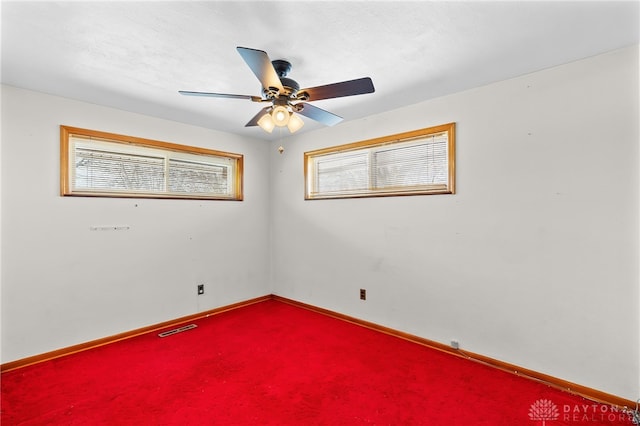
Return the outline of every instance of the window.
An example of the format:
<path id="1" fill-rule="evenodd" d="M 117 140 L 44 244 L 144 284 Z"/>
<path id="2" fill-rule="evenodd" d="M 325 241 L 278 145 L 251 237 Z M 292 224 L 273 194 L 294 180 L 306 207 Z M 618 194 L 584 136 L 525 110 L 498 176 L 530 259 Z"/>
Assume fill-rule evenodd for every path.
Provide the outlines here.
<path id="1" fill-rule="evenodd" d="M 438 194 L 454 194 L 455 173 L 455 122 L 443 125 L 314 151 L 304 153 L 305 177 L 305 199 L 315 199 L 382 196 Z"/>
<path id="2" fill-rule="evenodd" d="M 236 200 L 243 200 L 242 187 L 243 155 L 228 153 L 90 130 L 61 126 L 61 195 L 117 197 L 135 197 Z"/>

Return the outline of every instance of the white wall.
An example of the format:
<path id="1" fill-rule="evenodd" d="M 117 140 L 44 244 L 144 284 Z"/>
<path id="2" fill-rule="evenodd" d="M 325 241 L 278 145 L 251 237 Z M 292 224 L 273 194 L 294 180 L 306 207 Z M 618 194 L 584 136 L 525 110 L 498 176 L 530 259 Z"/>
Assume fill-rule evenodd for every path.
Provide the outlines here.
<path id="1" fill-rule="evenodd" d="M 2 363 L 107 336 L 271 293 L 269 282 L 268 145 L 222 133 L 15 88 L 2 86 Z M 59 128 L 61 124 L 243 154 L 246 173 L 244 177 L 245 201 L 225 201 L 163 200 L 63 197 L 59 195 Z M 90 231 L 90 226 L 130 226 L 129 231 Z M 205 296 L 196 296 L 196 284 L 205 284 Z"/>
<path id="2" fill-rule="evenodd" d="M 639 211 L 638 50 L 637 46 L 360 120 L 285 140 L 285 154 L 278 154 L 273 143 L 271 152 L 273 264 L 274 293 L 448 344 L 455 337 L 465 349 L 634 400 L 640 396 L 638 231 Z M 457 122 L 457 195 L 446 195 L 303 201 L 303 152 L 440 124 Z M 367 288 L 367 301 L 360 301 L 358 288 Z"/>

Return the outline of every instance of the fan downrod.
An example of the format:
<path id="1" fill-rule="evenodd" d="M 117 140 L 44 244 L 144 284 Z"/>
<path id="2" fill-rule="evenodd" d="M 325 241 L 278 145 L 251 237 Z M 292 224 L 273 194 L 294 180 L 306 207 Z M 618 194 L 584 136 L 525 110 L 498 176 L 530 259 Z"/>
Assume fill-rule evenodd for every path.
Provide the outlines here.
<path id="1" fill-rule="evenodd" d="M 291 63 L 285 60 L 279 60 L 281 59 L 277 60 L 272 60 L 272 64 L 278 76 L 282 78 L 282 77 L 286 77 L 287 74 L 291 71 L 292 67 Z"/>
<path id="2" fill-rule="evenodd" d="M 286 77 L 291 70 L 292 66 L 290 62 L 284 60 L 278 59 L 280 60 L 273 60 L 272 64 L 285 90 L 282 94 L 288 98 L 291 97 L 295 97 L 300 87 L 296 81 L 292 79 Z"/>

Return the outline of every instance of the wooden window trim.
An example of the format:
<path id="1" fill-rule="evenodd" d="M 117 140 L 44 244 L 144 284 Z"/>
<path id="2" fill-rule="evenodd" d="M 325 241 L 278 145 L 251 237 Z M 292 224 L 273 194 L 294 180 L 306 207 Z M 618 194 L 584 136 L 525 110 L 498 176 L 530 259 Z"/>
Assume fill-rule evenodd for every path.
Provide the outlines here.
<path id="1" fill-rule="evenodd" d="M 455 122 L 445 124 L 361 141 L 304 152 L 305 200 L 310 200 L 344 198 L 358 198 L 415 195 L 455 194 Z M 356 193 L 329 195 L 318 195 L 312 194 L 312 177 L 313 159 L 326 154 L 339 153 L 379 147 L 396 143 L 401 143 L 412 139 L 423 138 L 433 134 L 447 133 L 448 141 L 448 181 L 445 189 L 393 190 L 367 191 L 360 193 Z"/>
<path id="2" fill-rule="evenodd" d="M 150 198 L 173 199 L 222 200 L 243 201 L 243 176 L 244 172 L 243 161 L 243 155 L 198 147 L 184 145 L 106 132 L 61 125 L 60 130 L 60 192 L 62 196 L 108 197 L 125 198 Z M 221 157 L 227 158 L 233 161 L 235 173 L 232 184 L 233 190 L 233 196 L 222 196 L 200 195 L 193 193 L 188 194 L 168 193 L 109 192 L 75 191 L 72 189 L 70 156 L 69 152 L 71 148 L 70 139 L 73 135 L 87 139 L 155 149 L 190 154 Z"/>

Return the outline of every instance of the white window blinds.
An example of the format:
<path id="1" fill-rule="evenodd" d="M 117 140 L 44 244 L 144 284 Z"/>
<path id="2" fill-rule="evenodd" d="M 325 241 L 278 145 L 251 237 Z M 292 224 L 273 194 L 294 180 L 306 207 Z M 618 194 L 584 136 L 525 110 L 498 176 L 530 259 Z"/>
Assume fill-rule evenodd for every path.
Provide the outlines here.
<path id="1" fill-rule="evenodd" d="M 338 193 L 367 190 L 369 187 L 369 155 L 365 152 L 347 152 L 318 159 L 316 165 L 317 187 L 319 192 L 326 193 Z"/>
<path id="2" fill-rule="evenodd" d="M 371 142 L 359 142 L 305 153 L 306 199 L 390 195 L 403 195 L 445 193 L 453 193 L 454 151 L 454 123 L 377 139 Z"/>
<path id="3" fill-rule="evenodd" d="M 177 151 L 173 150 L 93 139 L 80 136 L 70 135 L 69 142 L 70 185 L 72 194 L 113 194 L 159 196 L 230 198 L 235 197 L 235 187 L 236 159 L 220 156 Z"/>
<path id="4" fill-rule="evenodd" d="M 446 135 L 438 135 L 415 141 L 398 147 L 392 146 L 372 151 L 373 171 L 373 188 L 379 188 L 409 187 L 433 185 L 446 185 L 448 176 L 447 157 L 447 140 Z"/>
<path id="5" fill-rule="evenodd" d="M 227 192 L 229 185 L 229 167 L 225 165 L 170 159 L 168 163 L 169 165 L 169 175 L 168 184 L 170 192 L 187 193 L 200 193 L 223 194 Z"/>
<path id="6" fill-rule="evenodd" d="M 305 153 L 305 199 L 352 197 L 366 197 L 386 195 L 448 194 L 454 193 L 454 181 L 455 122 L 443 125 L 351 144 L 342 145 Z"/>
<path id="7" fill-rule="evenodd" d="M 120 191 L 164 191 L 165 173 L 164 158 L 158 157 L 112 152 L 105 150 L 100 150 L 76 147 L 75 154 L 75 177 L 73 184 L 73 190 Z"/>

